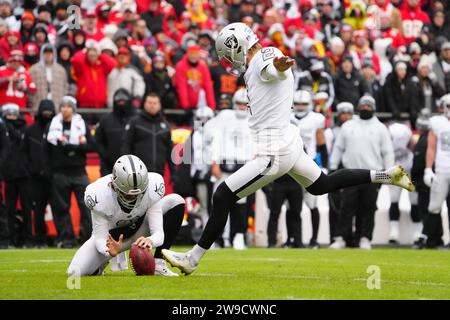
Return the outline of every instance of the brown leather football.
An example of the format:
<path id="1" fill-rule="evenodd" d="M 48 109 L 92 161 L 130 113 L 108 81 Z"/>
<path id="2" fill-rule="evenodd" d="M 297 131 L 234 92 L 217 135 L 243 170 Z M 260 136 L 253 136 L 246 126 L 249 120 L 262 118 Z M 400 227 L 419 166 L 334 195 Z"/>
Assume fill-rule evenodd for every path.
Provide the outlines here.
<path id="1" fill-rule="evenodd" d="M 129 257 L 132 268 L 136 275 L 154 275 L 155 271 L 155 260 L 150 249 L 142 248 L 138 246 L 133 244 L 131 247 Z"/>

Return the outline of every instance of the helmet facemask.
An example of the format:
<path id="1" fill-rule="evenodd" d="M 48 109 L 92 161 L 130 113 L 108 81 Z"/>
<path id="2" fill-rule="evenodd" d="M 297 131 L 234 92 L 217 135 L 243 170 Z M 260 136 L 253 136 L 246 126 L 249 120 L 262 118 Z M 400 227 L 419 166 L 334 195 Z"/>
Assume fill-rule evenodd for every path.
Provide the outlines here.
<path id="1" fill-rule="evenodd" d="M 306 116 L 309 112 L 310 111 L 310 107 L 309 103 L 302 102 L 304 103 L 294 103 L 294 113 L 297 118 L 302 118 Z"/>
<path id="2" fill-rule="evenodd" d="M 117 198 L 120 203 L 123 207 L 128 209 L 132 209 L 139 204 L 148 186 L 143 190 L 139 189 L 130 190 L 127 192 L 125 192 L 119 189 L 117 185 L 115 183 L 114 178 L 113 176 L 112 184 L 117 194 Z"/>
<path id="3" fill-rule="evenodd" d="M 299 90 L 294 93 L 293 106 L 293 111 L 295 116 L 300 119 L 306 116 L 309 112 L 313 110 L 313 107 L 311 95 L 308 91 L 303 90 Z"/>
<path id="4" fill-rule="evenodd" d="M 117 193 L 117 198 L 122 206 L 128 209 L 132 209 L 141 202 L 142 198 L 144 194 L 145 190 L 141 192 L 140 190 L 132 190 L 132 192 L 128 193 L 123 192 L 118 189 L 116 189 Z M 136 192 L 136 194 L 133 193 Z"/>
<path id="5" fill-rule="evenodd" d="M 220 62 L 227 72 L 232 75 L 238 77 L 242 74 L 245 73 L 246 69 L 247 50 L 245 48 L 244 50 L 240 49 L 244 52 L 236 53 L 235 55 L 233 50 L 229 56 L 225 55 L 221 56 L 219 53 L 219 56 Z"/>
<path id="6" fill-rule="evenodd" d="M 217 37 L 215 45 L 219 60 L 222 65 L 228 72 L 236 76 L 238 76 L 245 72 L 247 67 L 247 63 L 248 51 L 259 41 L 257 35 L 246 25 L 242 23 L 232 23 L 223 28 Z"/>
<path id="7" fill-rule="evenodd" d="M 114 165 L 112 172 L 112 177 L 111 182 L 113 190 L 116 192 L 119 204 L 124 208 L 132 210 L 135 207 L 139 205 L 147 189 L 149 184 L 148 172 L 144 163 L 137 157 L 133 155 L 124 155 L 119 158 Z"/>

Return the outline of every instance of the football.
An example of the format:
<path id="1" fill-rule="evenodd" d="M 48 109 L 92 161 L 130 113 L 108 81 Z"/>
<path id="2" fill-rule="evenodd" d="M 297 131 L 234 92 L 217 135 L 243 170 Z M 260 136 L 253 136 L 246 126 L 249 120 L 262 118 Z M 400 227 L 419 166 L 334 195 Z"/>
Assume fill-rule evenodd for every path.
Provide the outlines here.
<path id="1" fill-rule="evenodd" d="M 136 245 L 132 245 L 129 256 L 131 266 L 136 275 L 140 276 L 141 275 L 154 275 L 155 271 L 155 260 L 153 256 L 151 251 L 145 248 L 142 248 Z"/>

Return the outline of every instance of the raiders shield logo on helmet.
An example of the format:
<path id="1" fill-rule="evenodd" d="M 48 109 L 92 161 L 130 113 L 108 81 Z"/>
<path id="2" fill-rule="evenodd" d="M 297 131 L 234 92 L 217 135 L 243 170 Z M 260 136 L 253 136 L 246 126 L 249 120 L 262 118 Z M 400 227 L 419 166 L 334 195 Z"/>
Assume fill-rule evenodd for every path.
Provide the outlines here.
<path id="1" fill-rule="evenodd" d="M 231 49 L 237 49 L 238 45 L 238 41 L 234 34 L 232 35 L 226 39 L 224 43 L 225 46 Z"/>

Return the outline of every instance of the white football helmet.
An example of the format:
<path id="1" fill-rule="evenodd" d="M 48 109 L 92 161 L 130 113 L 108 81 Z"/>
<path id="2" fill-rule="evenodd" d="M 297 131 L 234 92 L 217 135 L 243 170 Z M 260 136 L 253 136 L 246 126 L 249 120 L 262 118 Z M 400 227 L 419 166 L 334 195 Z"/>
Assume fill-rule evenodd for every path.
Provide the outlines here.
<path id="1" fill-rule="evenodd" d="M 218 35 L 216 40 L 215 45 L 219 60 L 221 62 L 225 60 L 235 68 L 238 74 L 244 73 L 246 69 L 246 62 L 249 49 L 259 41 L 257 35 L 244 23 L 236 22 L 238 23 L 232 23 L 223 28 Z"/>
<path id="2" fill-rule="evenodd" d="M 442 110 L 445 116 L 446 115 L 450 120 L 450 94 L 445 94 L 447 95 L 442 96 L 440 100 L 439 99 L 439 104 L 442 109 L 443 107 L 443 110 Z"/>
<path id="3" fill-rule="evenodd" d="M 194 122 L 194 126 L 197 128 L 201 127 L 209 120 L 214 117 L 214 112 L 211 108 L 207 106 L 202 106 L 204 107 L 200 107 L 195 111 Z"/>
<path id="4" fill-rule="evenodd" d="M 293 97 L 294 105 L 294 112 L 295 116 L 299 118 L 303 118 L 305 116 L 311 111 L 313 110 L 313 106 L 311 94 L 308 91 L 304 90 L 299 90 L 295 92 L 294 93 L 294 99 Z"/>
<path id="5" fill-rule="evenodd" d="M 127 209 L 131 209 L 138 205 L 149 185 L 148 171 L 141 159 L 133 155 L 123 155 L 114 164 L 112 172 L 112 187 L 117 193 L 117 198 L 121 205 Z"/>

